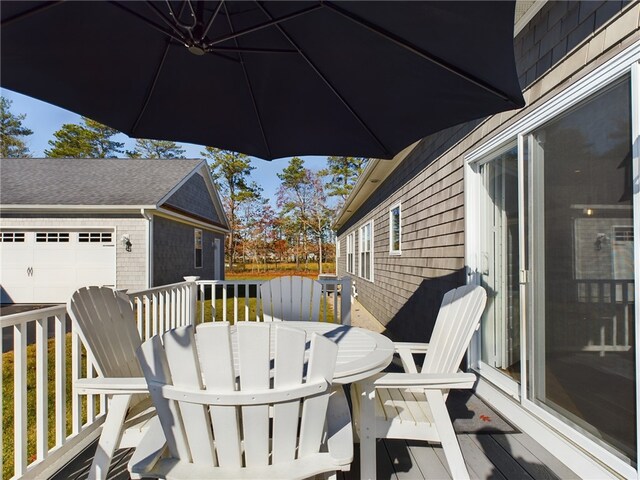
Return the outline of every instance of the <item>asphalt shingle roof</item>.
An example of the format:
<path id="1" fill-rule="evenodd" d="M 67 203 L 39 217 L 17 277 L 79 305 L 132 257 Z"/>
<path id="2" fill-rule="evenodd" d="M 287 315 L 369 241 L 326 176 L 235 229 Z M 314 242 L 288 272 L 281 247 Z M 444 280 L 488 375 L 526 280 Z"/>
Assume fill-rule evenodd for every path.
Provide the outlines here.
<path id="1" fill-rule="evenodd" d="M 0 159 L 0 205 L 119 205 L 155 205 L 174 187 L 200 164 L 201 160 L 108 159 L 24 159 Z"/>

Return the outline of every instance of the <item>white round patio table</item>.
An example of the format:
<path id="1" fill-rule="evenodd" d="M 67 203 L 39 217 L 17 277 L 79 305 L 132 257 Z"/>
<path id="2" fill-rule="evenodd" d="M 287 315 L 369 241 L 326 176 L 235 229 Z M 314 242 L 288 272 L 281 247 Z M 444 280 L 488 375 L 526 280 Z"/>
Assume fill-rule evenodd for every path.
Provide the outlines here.
<path id="1" fill-rule="evenodd" d="M 274 325 L 305 330 L 309 341 L 312 333 L 321 334 L 335 342 L 338 346 L 338 352 L 333 380 L 334 384 L 346 384 L 361 380 L 381 371 L 388 366 L 392 359 L 394 352 L 393 342 L 384 335 L 361 328 L 324 322 L 303 321 L 288 321 L 286 322 L 273 322 Z M 235 335 L 232 335 L 232 343 L 234 351 L 234 359 L 236 347 Z"/>

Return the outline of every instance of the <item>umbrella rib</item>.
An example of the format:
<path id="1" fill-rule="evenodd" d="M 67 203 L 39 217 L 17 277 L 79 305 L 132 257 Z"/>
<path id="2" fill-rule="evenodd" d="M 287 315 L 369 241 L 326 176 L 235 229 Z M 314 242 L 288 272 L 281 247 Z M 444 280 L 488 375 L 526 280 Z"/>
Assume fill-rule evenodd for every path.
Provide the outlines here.
<path id="1" fill-rule="evenodd" d="M 220 43 L 257 31 L 306 14 L 310 13 L 322 7 L 322 5 L 318 4 L 284 16 L 270 20 L 270 21 L 224 36 L 213 40 L 207 43 L 207 47 L 212 47 Z"/>
<path id="2" fill-rule="evenodd" d="M 337 89 L 302 50 L 284 29 L 281 25 L 275 23 L 275 26 L 318 76 L 358 122 L 379 145 L 386 156 L 391 156 L 391 154 L 384 144 L 365 122 L 355 110 L 340 93 Z M 272 15 L 257 1 L 255 2 L 268 18 L 273 19 Z"/>
<path id="3" fill-rule="evenodd" d="M 185 43 L 185 39 L 177 36 L 141 15 L 118 2 L 112 1 L 108 2 L 115 6 L 134 16 L 156 30 L 173 39 L 183 44 Z"/>
<path id="4" fill-rule="evenodd" d="M 34 14 L 39 13 L 54 6 L 64 3 L 63 1 L 53 2 L 44 4 L 13 16 L 2 21 L 1 26 L 4 27 L 8 26 L 12 22 L 21 20 Z"/>
<path id="5" fill-rule="evenodd" d="M 214 47 L 208 50 L 212 52 L 223 52 L 246 53 L 264 53 L 285 54 L 298 53 L 297 51 L 289 49 L 271 49 L 263 48 L 241 47 Z"/>
<path id="6" fill-rule="evenodd" d="M 257 104 L 255 96 L 242 55 L 241 53 L 237 53 L 240 59 L 240 64 L 242 68 L 243 72 L 249 91 L 254 109 L 258 122 L 262 137 L 269 157 L 273 157 L 271 151 L 266 135 L 263 124 Z M 231 33 L 234 30 L 230 16 L 225 3 L 224 3 L 225 12 Z M 239 46 L 237 39 L 233 39 L 236 47 L 240 47 Z"/>
<path id="7" fill-rule="evenodd" d="M 155 75 L 148 91 L 141 109 L 134 123 L 131 128 L 131 134 L 135 137 L 135 132 L 146 110 L 156 86 L 159 77 L 168 53 L 169 49 L 171 45 L 171 40 L 169 39 L 162 57 L 157 69 Z"/>
<path id="8" fill-rule="evenodd" d="M 323 4 L 333 11 L 355 23 L 407 50 L 430 62 L 435 64 L 455 75 L 514 105 L 518 107 L 522 106 L 520 102 L 512 98 L 507 94 L 470 74 L 452 65 L 440 58 L 404 40 L 392 33 L 371 23 L 364 19 L 328 1 Z"/>
<path id="9" fill-rule="evenodd" d="M 224 2 L 224 0 L 220 0 L 207 25 L 203 31 L 200 41 L 204 40 L 218 15 L 219 12 Z"/>

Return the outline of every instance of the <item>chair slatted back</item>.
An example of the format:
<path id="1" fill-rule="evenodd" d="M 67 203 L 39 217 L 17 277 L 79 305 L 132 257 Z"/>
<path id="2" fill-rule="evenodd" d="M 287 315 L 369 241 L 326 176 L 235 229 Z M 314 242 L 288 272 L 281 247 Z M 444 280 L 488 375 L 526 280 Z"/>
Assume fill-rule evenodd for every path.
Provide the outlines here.
<path id="1" fill-rule="evenodd" d="M 486 291 L 479 285 L 465 285 L 447 292 L 444 296 L 429 343 L 428 351 L 422 369 L 423 373 L 453 373 L 457 370 L 474 333 L 478 326 L 486 303 Z"/>
<path id="2" fill-rule="evenodd" d="M 136 357 L 136 351 L 141 343 L 131 302 L 126 294 L 107 287 L 90 286 L 81 288 L 72 295 L 67 304 L 67 310 L 72 320 L 74 329 L 79 335 L 85 346 L 91 353 L 94 359 L 95 368 L 100 376 L 109 377 L 138 377 L 143 375 Z"/>
<path id="3" fill-rule="evenodd" d="M 322 296 L 322 284 L 314 280 L 298 276 L 283 276 L 264 282 L 260 286 L 264 321 L 282 320 L 287 321 L 318 321 Z"/>
<path id="4" fill-rule="evenodd" d="M 215 468 L 265 467 L 272 464 L 293 461 L 319 452 L 322 444 L 331 385 L 337 354 L 337 345 L 324 337 L 314 334 L 311 343 L 308 363 L 305 364 L 306 335 L 304 331 L 280 325 L 248 322 L 237 325 L 237 347 L 235 360 L 229 323 L 224 322 L 201 325 L 196 336 L 192 326 L 176 328 L 160 336 L 154 336 L 141 346 L 138 355 L 167 440 L 170 455 L 179 460 Z"/>

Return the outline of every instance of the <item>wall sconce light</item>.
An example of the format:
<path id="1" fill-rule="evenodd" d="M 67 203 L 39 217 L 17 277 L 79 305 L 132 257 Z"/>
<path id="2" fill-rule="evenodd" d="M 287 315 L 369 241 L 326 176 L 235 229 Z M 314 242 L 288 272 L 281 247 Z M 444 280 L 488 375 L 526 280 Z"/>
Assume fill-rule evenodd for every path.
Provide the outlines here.
<path id="1" fill-rule="evenodd" d="M 132 242 L 131 244 L 130 238 L 128 234 L 124 234 L 123 236 L 122 234 L 121 241 L 122 245 L 124 246 L 127 252 L 131 252 Z"/>

